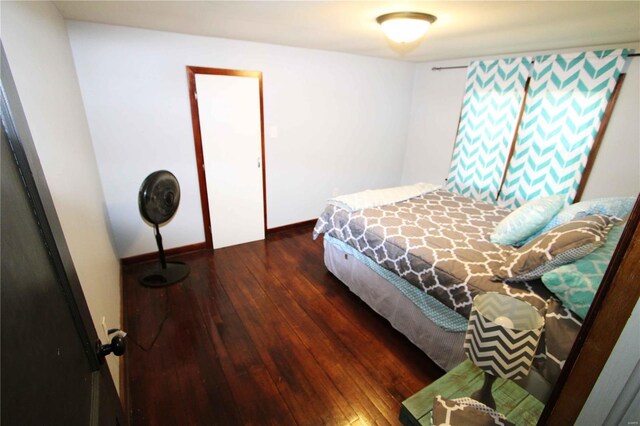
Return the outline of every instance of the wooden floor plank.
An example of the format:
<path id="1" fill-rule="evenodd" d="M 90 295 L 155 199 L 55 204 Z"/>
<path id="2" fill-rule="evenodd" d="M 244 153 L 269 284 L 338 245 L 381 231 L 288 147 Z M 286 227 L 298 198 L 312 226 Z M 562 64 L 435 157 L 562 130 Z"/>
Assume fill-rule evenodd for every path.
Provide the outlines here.
<path id="1" fill-rule="evenodd" d="M 304 271 L 304 275 L 312 285 L 318 287 L 331 302 L 339 304 L 341 310 L 348 314 L 350 318 L 353 318 L 357 325 L 368 332 L 376 334 L 381 341 L 388 347 L 396 347 L 394 352 L 400 354 L 405 359 L 412 359 L 416 364 L 425 366 L 420 369 L 409 368 L 418 375 L 424 370 L 425 376 L 418 379 L 427 379 L 435 374 L 443 373 L 436 364 L 427 358 L 428 364 L 424 364 L 424 354 L 414 346 L 401 344 L 407 339 L 388 325 L 388 321 L 367 307 L 364 311 L 368 315 L 361 315 L 362 308 L 367 306 L 344 287 L 326 268 L 323 261 L 322 236 L 313 244 L 303 244 L 311 235 L 311 230 L 297 237 L 283 239 L 284 243 L 288 244 L 287 251 L 299 254 L 290 258 L 297 264 L 299 269 Z M 345 288 L 350 299 L 343 298 Z M 314 259 L 310 262 L 305 262 L 306 259 Z M 318 258 L 322 261 L 314 261 Z M 337 288 L 341 292 L 335 292 Z"/>
<path id="2" fill-rule="evenodd" d="M 386 370 L 383 366 L 387 363 L 393 365 L 393 362 L 384 361 L 380 358 L 389 355 L 389 349 L 378 345 L 376 340 L 369 335 L 354 332 L 353 326 L 334 305 L 329 304 L 319 296 L 313 287 L 304 277 L 304 271 L 298 270 L 285 263 L 286 268 L 271 268 L 273 274 L 283 283 L 291 300 L 296 302 L 300 309 L 312 319 L 314 326 L 336 343 L 334 349 L 338 358 L 342 360 L 349 358 L 354 371 L 364 372 L 363 376 L 369 379 L 365 389 L 371 394 L 369 398 L 376 403 L 379 410 L 385 410 L 396 405 L 389 392 L 389 383 L 393 383 L 398 378 L 394 373 L 392 378 L 384 381 L 374 380 L 372 376 L 380 376 Z M 400 401 L 405 398 L 395 392 L 390 392 L 397 395 Z M 392 370 L 397 371 L 404 368 L 400 365 Z M 344 344 L 347 341 L 351 350 Z M 280 295 L 281 300 L 286 296 Z M 287 306 L 293 304 L 288 302 Z"/>
<path id="3" fill-rule="evenodd" d="M 130 341 L 126 358 L 128 408 L 133 425 L 214 424 L 294 424 L 305 425 L 328 424 L 397 424 L 401 401 L 443 374 L 428 358 L 361 301 L 325 269 L 321 239 L 312 241 L 310 226 L 276 233 L 265 240 L 214 251 L 202 251 L 175 257 L 191 265 L 192 273 L 184 282 L 162 289 L 151 289 L 138 285 L 137 278 L 150 263 L 123 267 L 125 322 Z"/>
<path id="4" fill-rule="evenodd" d="M 402 345 L 407 339 L 392 329 L 387 321 L 370 309 L 353 294 L 350 301 L 345 301 L 343 297 L 334 302 L 332 298 L 326 301 L 326 305 L 334 307 L 340 315 L 339 317 L 323 315 L 324 309 L 316 310 L 318 322 L 332 321 L 331 327 L 340 330 L 344 330 L 343 337 L 353 341 L 353 327 L 356 326 L 363 340 L 360 345 L 354 345 L 354 349 L 364 349 L 357 355 L 361 358 L 369 361 L 370 367 L 381 365 L 376 371 L 380 378 L 385 380 L 390 390 L 403 400 L 419 389 L 425 379 L 442 373 L 439 368 L 429 360 L 425 363 L 424 354 L 412 345 Z M 317 286 L 316 282 L 324 283 L 330 280 L 335 284 L 336 280 L 321 263 L 322 280 L 317 280 L 318 262 L 302 262 L 301 259 L 314 259 L 318 256 L 322 256 L 322 251 L 318 251 L 314 254 L 309 251 L 309 247 L 300 244 L 300 238 L 283 239 L 283 246 L 274 243 L 272 249 L 279 250 L 281 254 L 298 253 L 298 256 L 287 256 L 292 262 L 289 269 L 297 272 L 293 274 L 296 278 L 305 281 L 290 290 L 295 294 L 302 293 L 300 289 Z M 404 351 L 402 357 L 412 356 L 416 363 L 409 365 L 400 362 L 397 368 L 384 368 L 395 364 L 393 360 L 381 360 L 385 357 L 397 358 L 397 352 Z M 354 309 L 363 310 L 362 305 L 369 316 L 357 316 L 354 324 L 351 320 Z M 348 324 L 334 322 L 344 318 L 343 310 L 347 312 Z M 304 305 L 312 308 L 318 305 L 310 300 Z M 320 301 L 325 302 L 321 297 Z"/>
<path id="5" fill-rule="evenodd" d="M 286 403 L 280 394 L 273 380 L 262 363 L 253 343 L 222 287 L 216 280 L 212 268 L 205 267 L 206 276 L 199 277 L 192 287 L 190 304 L 198 307 L 209 336 L 220 360 L 242 418 L 244 424 L 296 424 Z M 191 263 L 202 262 L 206 259 L 193 259 Z"/>
<path id="6" fill-rule="evenodd" d="M 342 395 L 348 399 L 339 398 L 335 401 L 340 404 L 351 422 L 359 418 L 371 422 L 383 422 L 390 413 L 385 416 L 381 414 L 379 407 L 388 412 L 391 407 L 375 395 L 372 390 L 380 385 L 369 379 L 369 373 L 353 355 L 338 341 L 326 335 L 323 331 L 297 302 L 276 276 L 278 271 L 266 267 L 254 253 L 245 258 L 250 269 L 262 286 L 265 292 L 289 323 L 293 325 L 294 331 L 305 345 L 310 353 L 324 370 Z M 332 317 L 337 313 L 325 310 L 325 316 Z M 344 369 L 345 363 L 350 368 Z M 372 401 L 378 402 L 373 405 Z"/>
<path id="7" fill-rule="evenodd" d="M 229 385 L 216 350 L 212 345 L 197 311 L 190 308 L 179 320 L 167 322 L 167 332 L 170 337 L 171 351 L 180 361 L 179 366 L 174 366 L 183 395 L 189 396 L 185 402 L 185 415 L 191 416 L 191 420 L 184 423 L 195 423 L 201 419 L 206 419 L 208 424 L 218 424 L 223 425 L 240 422 L 241 417 L 232 395 L 227 391 Z M 170 288 L 170 293 L 173 302 L 180 306 L 189 306 L 188 289 L 192 286 L 180 284 Z"/>
<path id="8" fill-rule="evenodd" d="M 149 419 L 148 424 L 157 424 L 168 420 L 163 414 L 166 406 L 177 405 L 182 406 L 180 414 L 175 416 L 177 423 L 192 422 L 206 419 L 209 424 L 220 424 L 239 423 L 240 419 L 236 406 L 226 389 L 228 385 L 220 364 L 200 322 L 191 310 L 182 310 L 188 303 L 185 290 L 190 284 L 189 280 L 166 289 L 151 289 L 149 293 L 158 298 L 165 296 L 163 319 L 166 315 L 164 323 L 157 312 L 152 322 L 155 327 L 154 333 L 159 336 L 154 343 L 151 334 L 147 331 L 138 335 L 135 327 L 129 330 L 131 340 L 138 342 L 144 341 L 147 349 L 152 345 L 151 350 L 146 351 L 133 344 L 131 359 L 136 361 L 129 364 L 129 369 L 135 372 L 149 370 L 155 381 L 151 385 L 141 382 L 147 401 L 137 412 L 142 416 Z M 173 389 L 173 396 L 164 390 Z"/>
<path id="9" fill-rule="evenodd" d="M 234 256 L 229 256 L 229 248 L 217 251 L 216 258 L 217 273 L 233 305 L 245 324 L 261 355 L 263 361 L 272 375 L 278 378 L 278 387 L 285 397 L 293 399 L 290 408 L 294 417 L 298 423 L 307 422 L 311 419 L 326 421 L 336 415 L 333 405 L 328 404 L 323 381 L 324 373 L 306 351 L 303 344 L 273 306 L 266 302 L 264 295 L 255 279 L 244 266 L 233 265 Z"/>

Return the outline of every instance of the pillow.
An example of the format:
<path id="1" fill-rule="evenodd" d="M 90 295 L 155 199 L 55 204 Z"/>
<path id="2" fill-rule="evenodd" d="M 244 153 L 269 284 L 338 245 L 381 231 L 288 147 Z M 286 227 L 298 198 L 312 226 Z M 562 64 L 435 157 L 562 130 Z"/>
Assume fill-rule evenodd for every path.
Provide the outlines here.
<path id="1" fill-rule="evenodd" d="M 431 423 L 435 426 L 453 426 L 457 425 L 464 426 L 485 426 L 500 425 L 513 426 L 514 424 L 506 420 L 505 416 L 482 403 L 469 398 L 461 398 L 450 400 L 444 398 L 440 395 L 437 395 L 434 400 Z"/>
<path id="2" fill-rule="evenodd" d="M 503 264 L 498 270 L 496 277 L 507 282 L 526 281 L 539 278 L 545 273 L 562 265 L 573 262 L 587 255 L 603 245 L 615 219 L 609 216 L 597 214 L 583 218 L 575 219 L 556 227 L 539 236 L 524 246 L 509 253 Z"/>
<path id="3" fill-rule="evenodd" d="M 564 208 L 547 223 L 539 232 L 534 234 L 521 244 L 525 244 L 529 242 L 534 238 L 554 227 L 579 217 L 595 214 L 603 214 L 616 217 L 621 219 L 630 214 L 636 199 L 635 197 L 609 197 L 583 201 L 570 205 Z"/>
<path id="4" fill-rule="evenodd" d="M 555 195 L 553 196 L 545 197 L 530 201 L 512 212 L 501 221 L 496 227 L 490 238 L 493 243 L 505 245 L 510 245 L 518 243 L 544 227 L 554 215 L 560 211 L 564 204 L 566 197 L 561 195 Z"/>
<path id="5" fill-rule="evenodd" d="M 614 226 L 609 233 L 605 244 L 585 257 L 573 263 L 562 266 L 542 275 L 542 280 L 546 287 L 558 297 L 566 307 L 576 313 L 580 318 L 584 319 L 611 259 L 625 226 Z"/>

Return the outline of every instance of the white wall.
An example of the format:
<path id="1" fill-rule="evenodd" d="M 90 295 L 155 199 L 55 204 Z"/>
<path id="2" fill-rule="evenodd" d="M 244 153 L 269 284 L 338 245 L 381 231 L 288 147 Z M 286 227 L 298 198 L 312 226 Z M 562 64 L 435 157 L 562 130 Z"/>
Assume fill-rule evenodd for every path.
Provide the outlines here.
<path id="1" fill-rule="evenodd" d="M 142 222 L 137 209 L 137 192 L 144 177 L 155 169 L 165 168 L 174 172 L 181 184 L 182 194 L 181 205 L 175 217 L 162 233 L 167 247 L 182 246 L 204 241 L 186 75 L 186 65 L 263 71 L 268 229 L 317 217 L 334 190 L 344 193 L 399 184 L 402 167 L 412 88 L 414 64 L 337 53 L 71 21 L 68 26 L 74 56 L 104 189 L 106 203 L 118 253 L 122 258 L 156 250 L 151 228 Z M 270 126 L 278 126 L 278 139 L 269 137 Z"/>
<path id="2" fill-rule="evenodd" d="M 403 166 L 402 183 L 411 183 L 421 181 L 442 184 L 448 175 L 464 92 L 466 75 L 466 69 L 454 69 L 443 71 L 431 71 L 432 66 L 453 66 L 466 65 L 469 60 L 454 60 L 445 62 L 431 62 L 418 64 L 415 71 L 411 109 L 408 131 L 408 137 Z"/>
<path id="3" fill-rule="evenodd" d="M 640 406 L 632 403 L 633 398 L 638 399 L 638 389 L 640 385 L 638 381 L 638 366 L 640 362 L 640 342 L 638 338 L 640 334 L 640 302 L 638 301 L 631 315 L 589 396 L 577 420 L 575 425 L 616 425 L 635 424 L 640 420 Z M 625 421 L 621 421 L 625 414 L 631 417 Z"/>
<path id="4" fill-rule="evenodd" d="M 471 59 L 465 59 L 437 62 L 420 63 L 416 68 L 411 113 L 402 179 L 403 183 L 422 181 L 437 183 L 443 183 L 448 174 L 451 156 L 456 135 L 466 76 L 466 69 L 459 69 L 432 71 L 432 67 L 467 65 Z M 640 57 L 632 60 L 621 92 L 582 198 L 587 199 L 604 196 L 637 195 L 640 190 L 640 105 L 638 98 L 640 92 Z M 637 48 L 640 46 L 634 44 L 626 46 L 615 46 Z"/>
<path id="5" fill-rule="evenodd" d="M 120 267 L 109 237 L 102 190 L 70 47 L 65 22 L 53 4 L 49 2 L 3 2 L 1 4 L 1 38 L 38 154 L 84 294 L 96 328 L 102 337 L 100 319 L 105 316 L 110 327 L 120 327 Z M 108 364 L 117 388 L 119 383 L 118 360 L 109 356 Z"/>

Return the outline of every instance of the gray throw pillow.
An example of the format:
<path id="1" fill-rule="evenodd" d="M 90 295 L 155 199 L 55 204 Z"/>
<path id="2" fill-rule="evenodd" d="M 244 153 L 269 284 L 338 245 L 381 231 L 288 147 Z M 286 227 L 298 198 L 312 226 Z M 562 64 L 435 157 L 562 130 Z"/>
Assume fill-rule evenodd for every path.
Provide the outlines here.
<path id="1" fill-rule="evenodd" d="M 544 274 L 562 265 L 570 263 L 582 258 L 604 244 L 609 231 L 617 219 L 606 215 L 596 214 L 569 221 L 553 228 L 537 237 L 522 247 L 510 253 L 506 258 L 503 264 L 495 274 L 498 279 L 508 282 L 527 281 L 539 278 Z"/>

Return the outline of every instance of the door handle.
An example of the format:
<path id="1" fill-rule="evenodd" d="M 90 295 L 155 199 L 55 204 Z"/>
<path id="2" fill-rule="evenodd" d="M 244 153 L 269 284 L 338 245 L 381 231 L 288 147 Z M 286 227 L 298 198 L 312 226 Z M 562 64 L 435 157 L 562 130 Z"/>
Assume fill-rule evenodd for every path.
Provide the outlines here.
<path id="1" fill-rule="evenodd" d="M 262 161 L 261 157 L 258 157 L 257 160 L 257 167 L 260 168 L 261 168 L 261 159 Z"/>
<path id="2" fill-rule="evenodd" d="M 126 333 L 120 330 L 115 329 L 110 331 L 109 336 L 113 335 L 111 343 L 102 345 L 100 341 L 96 341 L 96 354 L 101 363 L 102 361 L 103 363 L 104 357 L 112 353 L 117 356 L 120 356 L 124 354 L 126 350 L 126 343 L 125 339 Z"/>

